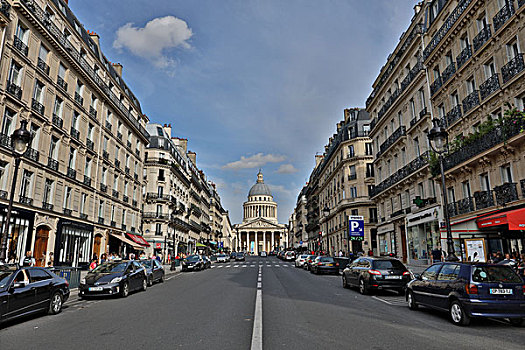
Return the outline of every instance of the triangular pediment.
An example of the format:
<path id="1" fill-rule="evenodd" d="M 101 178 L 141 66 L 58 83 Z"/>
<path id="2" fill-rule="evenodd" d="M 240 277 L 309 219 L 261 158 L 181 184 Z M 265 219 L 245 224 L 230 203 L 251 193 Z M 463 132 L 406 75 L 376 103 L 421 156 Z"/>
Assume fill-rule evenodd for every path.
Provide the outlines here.
<path id="1" fill-rule="evenodd" d="M 277 224 L 263 218 L 255 218 L 255 219 L 239 224 L 238 224 L 237 228 L 246 230 L 249 229 L 256 229 L 260 228 L 269 229 L 277 229 L 282 230 L 285 226 L 281 224 Z"/>

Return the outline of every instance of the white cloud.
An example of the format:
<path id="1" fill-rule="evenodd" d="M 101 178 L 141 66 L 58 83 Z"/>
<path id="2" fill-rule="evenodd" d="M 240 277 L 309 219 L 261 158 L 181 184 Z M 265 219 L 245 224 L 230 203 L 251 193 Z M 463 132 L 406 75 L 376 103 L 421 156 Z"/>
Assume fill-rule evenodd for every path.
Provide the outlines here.
<path id="1" fill-rule="evenodd" d="M 187 49 L 192 48 L 188 42 L 193 33 L 185 21 L 173 16 L 166 16 L 153 19 L 146 24 L 144 28 L 135 27 L 132 23 L 128 23 L 118 29 L 116 33 L 116 38 L 112 46 L 117 49 L 127 48 L 133 54 L 151 61 L 156 67 L 165 69 L 175 66 L 175 61 L 166 55 L 165 50 L 172 48 L 181 47 Z"/>
<path id="2" fill-rule="evenodd" d="M 284 198 L 288 197 L 292 197 L 295 195 L 292 191 L 292 190 L 287 189 L 285 186 L 281 185 L 276 185 L 268 184 L 268 186 L 272 192 L 273 194 L 278 193 L 282 194 Z"/>
<path id="3" fill-rule="evenodd" d="M 221 168 L 226 169 L 232 169 L 236 170 L 241 169 L 247 169 L 261 167 L 269 163 L 278 163 L 283 162 L 287 157 L 280 155 L 269 154 L 265 155 L 262 153 L 258 153 L 250 157 L 241 156 L 240 160 L 228 163 Z"/>
<path id="4" fill-rule="evenodd" d="M 298 168 L 297 170 L 293 165 L 294 164 L 282 164 L 276 172 L 280 174 L 292 174 L 298 172 Z"/>

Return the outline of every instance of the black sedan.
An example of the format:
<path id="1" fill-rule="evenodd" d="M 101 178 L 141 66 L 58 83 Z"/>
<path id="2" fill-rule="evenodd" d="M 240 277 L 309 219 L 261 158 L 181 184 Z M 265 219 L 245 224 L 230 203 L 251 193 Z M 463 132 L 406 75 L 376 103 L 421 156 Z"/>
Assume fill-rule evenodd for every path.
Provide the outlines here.
<path id="1" fill-rule="evenodd" d="M 130 292 L 137 290 L 146 290 L 147 286 L 147 277 L 145 267 L 140 264 L 136 261 L 124 261 L 120 260 L 107 262 L 100 265 L 92 271 L 87 274 L 81 281 L 79 287 L 79 297 L 82 298 L 90 296 L 96 296 L 119 295 L 126 298 Z"/>
<path id="2" fill-rule="evenodd" d="M 63 303 L 69 298 L 70 293 L 69 284 L 66 280 L 43 268 L 33 267 L 26 267 L 20 268 L 14 265 L 0 265 L 0 322 L 35 313 L 45 311 L 50 314 L 57 314 L 61 312 Z"/>
<path id="3" fill-rule="evenodd" d="M 193 271 L 202 270 L 206 267 L 204 261 L 200 255 L 190 255 L 182 261 L 181 266 L 182 264 L 182 271 Z"/>
<path id="4" fill-rule="evenodd" d="M 405 287 L 411 278 L 411 274 L 405 266 L 399 260 L 391 258 L 362 257 L 355 260 L 344 269 L 342 279 L 343 287 L 348 288 L 352 286 L 358 286 L 360 294 L 367 294 L 373 290 L 392 289 L 397 291 L 400 296 L 404 294 Z"/>
<path id="5" fill-rule="evenodd" d="M 337 275 L 339 274 L 339 263 L 336 262 L 333 257 L 323 256 L 319 256 L 311 263 L 311 267 L 310 269 L 311 273 L 317 274 L 324 273 L 331 273 Z"/>
<path id="6" fill-rule="evenodd" d="M 146 268 L 148 286 L 152 286 L 154 282 L 164 282 L 165 272 L 163 267 L 158 260 L 149 259 L 147 260 L 139 260 L 138 262 Z"/>
<path id="7" fill-rule="evenodd" d="M 245 253 L 241 252 L 239 252 L 236 254 L 235 261 L 244 261 L 246 260 L 245 255 Z"/>

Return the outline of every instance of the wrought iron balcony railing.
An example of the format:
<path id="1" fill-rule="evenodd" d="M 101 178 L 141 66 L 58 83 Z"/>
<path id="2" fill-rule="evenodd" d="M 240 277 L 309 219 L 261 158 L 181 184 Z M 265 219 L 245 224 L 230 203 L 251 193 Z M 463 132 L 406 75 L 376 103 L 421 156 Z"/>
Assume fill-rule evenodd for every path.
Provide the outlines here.
<path id="1" fill-rule="evenodd" d="M 490 39 L 491 35 L 490 25 L 488 25 L 488 26 L 479 31 L 479 32 L 473 40 L 473 47 L 475 52 L 477 51 Z"/>
<path id="2" fill-rule="evenodd" d="M 463 111 L 466 114 L 472 109 L 480 104 L 479 95 L 478 90 L 475 90 L 472 92 L 462 101 Z"/>
<path id="3" fill-rule="evenodd" d="M 21 87 L 17 85 L 10 81 L 8 81 L 6 87 L 6 91 L 20 100 L 22 96 L 22 91 Z"/>
<path id="4" fill-rule="evenodd" d="M 88 214 L 82 213 L 79 214 L 80 219 L 85 220 L 89 219 L 88 218 Z"/>
<path id="5" fill-rule="evenodd" d="M 102 156 L 104 160 L 109 160 L 109 152 L 105 150 L 104 149 Z"/>
<path id="6" fill-rule="evenodd" d="M 453 124 L 453 123 L 461 118 L 462 114 L 460 105 L 457 105 L 451 109 L 446 115 L 445 117 L 446 125 L 449 126 Z"/>
<path id="7" fill-rule="evenodd" d="M 44 115 L 45 110 L 45 106 L 38 101 L 34 98 L 32 100 L 32 109 L 36 111 L 38 113 L 42 115 Z"/>
<path id="8" fill-rule="evenodd" d="M 112 124 L 108 121 L 106 119 L 105 124 L 105 128 L 109 130 L 110 132 L 112 128 Z"/>
<path id="9" fill-rule="evenodd" d="M 506 1 L 506 3 L 500 10 L 493 18 L 494 30 L 496 33 L 510 18 L 515 12 L 513 4 L 511 1 Z"/>
<path id="10" fill-rule="evenodd" d="M 14 37 L 13 46 L 20 52 L 24 55 L 27 56 L 28 54 L 28 46 L 19 38 L 15 35 Z"/>
<path id="11" fill-rule="evenodd" d="M 453 62 L 451 62 L 445 69 L 442 74 L 441 76 L 442 80 L 442 85 L 443 85 L 455 74 L 456 70 L 455 63 Z"/>
<path id="12" fill-rule="evenodd" d="M 102 183 L 100 183 L 100 191 L 106 193 L 107 191 L 107 185 Z"/>
<path id="13" fill-rule="evenodd" d="M 118 139 L 122 141 L 122 138 L 123 136 L 121 132 L 117 132 L 117 136 L 116 134 L 117 139 Z"/>
<path id="14" fill-rule="evenodd" d="M 33 204 L 33 198 L 31 198 L 24 196 L 21 195 L 19 198 L 19 203 L 32 206 Z"/>
<path id="15" fill-rule="evenodd" d="M 137 207 L 138 205 L 138 204 L 137 200 L 132 200 L 132 205 L 133 207 Z"/>
<path id="16" fill-rule="evenodd" d="M 113 189 L 112 191 L 112 195 L 113 197 L 118 199 L 119 195 L 119 194 L 118 190 Z"/>
<path id="17" fill-rule="evenodd" d="M 48 161 L 47 166 L 51 169 L 57 171 L 58 171 L 59 163 L 58 161 L 50 157 L 48 157 Z"/>
<path id="18" fill-rule="evenodd" d="M 88 139 L 86 139 L 86 146 L 89 150 L 93 151 L 94 149 L 94 142 L 92 140 Z"/>
<path id="19" fill-rule="evenodd" d="M 115 158 L 114 163 L 115 168 L 121 169 L 120 168 L 120 160 L 116 159 Z"/>
<path id="20" fill-rule="evenodd" d="M 442 80 L 441 76 L 437 76 L 439 77 L 435 78 L 433 82 L 430 86 L 430 91 L 432 96 L 440 89 L 443 84 L 442 85 Z"/>
<path id="21" fill-rule="evenodd" d="M 348 180 L 356 180 L 357 178 L 357 174 L 353 173 L 355 174 L 349 174 L 348 176 Z"/>
<path id="22" fill-rule="evenodd" d="M 42 207 L 45 211 L 46 210 L 52 211 L 54 207 L 54 205 L 49 203 L 44 202 L 42 203 Z"/>
<path id="23" fill-rule="evenodd" d="M 11 6 L 7 1 L 3 0 L 2 0 L 0 6 L 0 12 L 8 18 L 9 18 L 9 11 L 11 7 Z"/>
<path id="24" fill-rule="evenodd" d="M 74 179 L 76 179 L 76 172 L 77 174 L 76 170 L 69 167 L 67 169 L 67 177 Z"/>
<path id="25" fill-rule="evenodd" d="M 91 178 L 89 176 L 85 175 L 84 174 L 84 178 L 83 183 L 88 186 L 91 186 Z"/>
<path id="26" fill-rule="evenodd" d="M 406 135 L 406 127 L 404 126 L 400 126 L 392 135 L 387 138 L 387 140 L 382 143 L 380 147 L 380 151 L 378 152 L 376 157 L 378 157 L 384 153 L 398 140 L 402 137 Z"/>
<path id="27" fill-rule="evenodd" d="M 72 137 L 77 140 L 81 139 L 80 138 L 80 133 L 76 128 L 72 127 L 71 128 L 70 132 L 71 136 Z"/>
<path id="28" fill-rule="evenodd" d="M 470 45 L 467 45 L 460 53 L 456 58 L 457 66 L 458 71 L 472 56 L 472 50 Z"/>
<path id="29" fill-rule="evenodd" d="M 499 80 L 499 76 L 497 73 L 493 75 L 480 85 L 480 92 L 481 100 L 483 100 L 498 90 L 499 90 L 500 86 Z"/>
<path id="30" fill-rule="evenodd" d="M 75 92 L 74 99 L 78 104 L 83 105 L 84 100 L 82 96 L 77 92 Z"/>
<path id="31" fill-rule="evenodd" d="M 37 67 L 43 72 L 47 75 L 49 75 L 50 68 L 49 65 L 47 65 L 45 61 L 39 57 L 37 61 Z"/>
<path id="32" fill-rule="evenodd" d="M 506 64 L 502 67 L 501 72 L 502 70 L 502 76 L 503 84 L 507 83 L 507 82 L 519 73 L 525 69 L 525 66 L 523 58 L 523 53 L 521 53 L 517 55 Z"/>
<path id="33" fill-rule="evenodd" d="M 61 128 L 63 127 L 63 119 L 57 115 L 55 114 L 53 114 L 52 118 L 52 122 L 56 127 Z"/>
<path id="34" fill-rule="evenodd" d="M 27 158 L 36 162 L 40 161 L 39 160 L 39 151 L 36 150 L 32 148 L 28 148 L 24 154 Z"/>
<path id="35" fill-rule="evenodd" d="M 63 208 L 63 211 L 65 215 L 71 216 L 72 214 L 72 210 L 68 208 Z"/>
<path id="36" fill-rule="evenodd" d="M 65 91 L 67 91 L 68 85 L 65 81 L 61 76 L 57 76 L 57 85 L 63 89 Z"/>
<path id="37" fill-rule="evenodd" d="M 487 208 L 494 206 L 494 204 L 493 191 L 489 190 L 485 191 L 479 191 L 474 193 L 474 197 L 475 201 L 476 209 L 479 210 Z"/>
<path id="38" fill-rule="evenodd" d="M 508 203 L 518 200 L 517 185 L 516 183 L 512 183 L 508 182 L 494 188 L 495 195 L 496 197 L 496 201 L 498 205 L 505 205 Z"/>
<path id="39" fill-rule="evenodd" d="M 92 106 L 90 106 L 89 109 L 89 113 L 92 117 L 96 118 L 97 114 L 97 113 L 96 109 Z"/>
<path id="40" fill-rule="evenodd" d="M 123 202 L 128 203 L 129 201 L 129 197 L 127 195 L 123 195 L 123 200 L 122 198 Z"/>
<path id="41" fill-rule="evenodd" d="M 473 212 L 474 210 L 474 201 L 472 197 L 469 197 L 462 199 L 457 202 L 458 215 L 464 214 L 466 213 Z"/>
<path id="42" fill-rule="evenodd" d="M 457 204 L 458 203 L 454 202 L 452 203 L 448 203 L 447 208 L 448 213 L 450 217 L 453 217 L 458 215 Z"/>
<path id="43" fill-rule="evenodd" d="M 98 220 L 98 224 L 102 224 L 100 225 L 104 224 L 104 220 L 105 221 L 103 217 L 99 217 Z"/>

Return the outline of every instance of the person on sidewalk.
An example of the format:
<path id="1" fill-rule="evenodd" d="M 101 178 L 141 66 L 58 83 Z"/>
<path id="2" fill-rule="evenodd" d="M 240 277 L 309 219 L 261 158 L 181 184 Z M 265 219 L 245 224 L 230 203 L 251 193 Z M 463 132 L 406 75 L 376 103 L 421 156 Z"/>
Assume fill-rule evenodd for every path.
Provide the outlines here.
<path id="1" fill-rule="evenodd" d="M 434 263 L 443 261 L 443 253 L 440 244 L 431 251 L 431 263 Z"/>
<path id="2" fill-rule="evenodd" d="M 26 252 L 26 256 L 22 261 L 22 266 L 35 266 L 36 262 L 32 255 L 32 251 L 28 251 Z"/>

